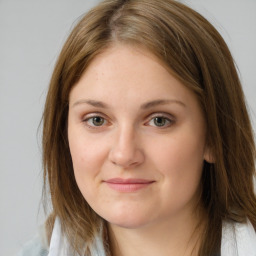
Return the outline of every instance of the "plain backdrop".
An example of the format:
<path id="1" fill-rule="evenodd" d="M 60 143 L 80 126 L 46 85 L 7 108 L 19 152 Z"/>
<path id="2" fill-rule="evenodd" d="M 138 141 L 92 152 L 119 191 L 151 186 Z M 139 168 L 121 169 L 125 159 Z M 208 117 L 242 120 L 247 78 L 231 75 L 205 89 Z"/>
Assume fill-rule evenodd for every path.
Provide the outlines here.
<path id="1" fill-rule="evenodd" d="M 31 238 L 45 218 L 41 206 L 42 173 L 41 154 L 41 131 L 39 127 L 43 106 L 48 85 L 55 61 L 66 38 L 79 17 L 99 1 L 95 0 L 0 0 L 0 255 L 13 255 L 21 246 L 24 242 Z M 183 1 L 201 13 L 211 21 L 223 36 L 230 48 L 238 67 L 248 103 L 255 131 L 256 109 L 256 49 L 256 0 L 188 0 Z"/>

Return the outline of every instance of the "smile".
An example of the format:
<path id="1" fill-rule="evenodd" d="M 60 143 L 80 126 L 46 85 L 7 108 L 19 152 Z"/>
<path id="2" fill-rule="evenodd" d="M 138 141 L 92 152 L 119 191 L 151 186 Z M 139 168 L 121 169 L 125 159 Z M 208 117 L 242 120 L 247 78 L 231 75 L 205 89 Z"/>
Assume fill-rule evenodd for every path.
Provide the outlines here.
<path id="1" fill-rule="evenodd" d="M 156 181 L 151 180 L 139 179 L 129 179 L 113 178 L 115 179 L 110 179 L 105 181 L 105 182 L 110 188 L 119 192 L 127 192 L 125 193 L 134 192 L 148 187 Z"/>

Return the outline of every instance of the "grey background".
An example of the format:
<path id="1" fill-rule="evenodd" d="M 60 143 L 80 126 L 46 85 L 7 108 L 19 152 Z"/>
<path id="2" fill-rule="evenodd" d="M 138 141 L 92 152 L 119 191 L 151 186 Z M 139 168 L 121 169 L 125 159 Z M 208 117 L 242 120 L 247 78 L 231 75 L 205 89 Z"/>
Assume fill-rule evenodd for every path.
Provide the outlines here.
<path id="1" fill-rule="evenodd" d="M 21 246 L 24 242 L 31 238 L 45 218 L 40 203 L 42 184 L 41 146 L 41 135 L 39 125 L 48 84 L 55 61 L 64 42 L 77 18 L 97 2 L 97 0 L 0 0 L 0 255 L 13 255 Z M 256 42 L 256 0 L 188 0 L 183 1 L 201 13 L 211 21 L 224 37 L 231 50 L 239 68 L 255 131 L 256 109 L 256 81 L 255 68 L 256 52 L 255 48 Z"/>

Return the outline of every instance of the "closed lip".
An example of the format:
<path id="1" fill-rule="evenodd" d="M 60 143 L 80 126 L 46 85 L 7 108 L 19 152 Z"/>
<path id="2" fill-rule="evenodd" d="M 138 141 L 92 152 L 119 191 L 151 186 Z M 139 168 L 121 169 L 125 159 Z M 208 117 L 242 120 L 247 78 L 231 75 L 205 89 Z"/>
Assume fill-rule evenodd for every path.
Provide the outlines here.
<path id="1" fill-rule="evenodd" d="M 153 183 L 154 183 L 154 180 L 140 179 L 135 179 L 133 178 L 129 179 L 117 178 L 113 178 L 104 181 L 110 188 L 118 192 L 123 193 L 131 193 L 136 192 L 140 190 L 144 189 L 148 187 Z"/>
<path id="2" fill-rule="evenodd" d="M 154 180 L 140 179 L 135 179 L 131 178 L 127 179 L 119 178 L 114 178 L 110 179 L 104 181 L 107 183 L 118 184 L 149 184 L 154 182 Z"/>

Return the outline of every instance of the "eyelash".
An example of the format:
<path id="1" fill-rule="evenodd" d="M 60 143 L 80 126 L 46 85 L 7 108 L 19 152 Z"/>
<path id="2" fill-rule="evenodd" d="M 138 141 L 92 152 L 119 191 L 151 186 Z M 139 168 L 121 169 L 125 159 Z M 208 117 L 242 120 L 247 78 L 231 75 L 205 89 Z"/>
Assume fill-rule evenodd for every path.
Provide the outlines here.
<path id="1" fill-rule="evenodd" d="M 104 117 L 100 114 L 95 114 L 91 116 L 82 120 L 86 125 L 88 127 L 92 129 L 99 129 L 107 124 L 108 121 L 107 121 L 105 117 Z M 175 121 L 176 120 L 172 117 L 170 117 L 170 114 L 165 114 L 165 115 L 161 113 L 154 113 L 156 114 L 151 114 L 150 117 L 149 121 L 148 121 L 144 124 L 148 124 L 152 121 L 156 120 L 156 118 L 160 118 L 164 120 L 165 121 L 164 125 L 159 125 L 161 126 L 154 125 L 154 127 L 161 129 L 167 128 L 171 126 Z M 89 124 L 90 120 L 92 123 L 94 118 L 101 118 L 99 119 L 103 120 L 103 123 L 104 124 L 96 126 L 98 125 Z M 167 126 L 166 124 L 167 121 Z"/>
<path id="2" fill-rule="evenodd" d="M 88 127 L 94 128 L 104 126 L 102 125 L 98 125 L 100 126 L 89 124 L 89 121 L 92 121 L 93 123 L 93 119 L 97 118 L 101 118 L 99 119 L 103 120 L 104 123 L 106 123 L 106 119 L 105 118 L 100 116 L 101 115 L 94 115 L 96 116 L 92 116 L 88 118 L 87 118 L 84 120 L 82 121 L 86 123 Z"/>
<path id="3" fill-rule="evenodd" d="M 148 124 L 153 121 L 154 123 L 154 127 L 162 129 L 170 127 L 174 122 L 174 118 L 172 116 L 172 119 L 168 113 L 168 117 L 166 116 L 167 114 L 166 115 L 162 114 L 156 114 L 153 116 L 151 116 L 150 120 L 147 122 Z M 157 126 L 155 122 L 156 120 L 156 118 L 163 119 L 165 121 L 164 125 Z M 167 125 L 166 123 L 167 121 Z"/>

